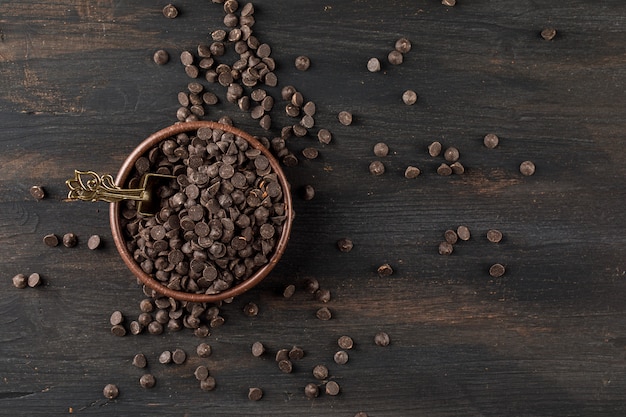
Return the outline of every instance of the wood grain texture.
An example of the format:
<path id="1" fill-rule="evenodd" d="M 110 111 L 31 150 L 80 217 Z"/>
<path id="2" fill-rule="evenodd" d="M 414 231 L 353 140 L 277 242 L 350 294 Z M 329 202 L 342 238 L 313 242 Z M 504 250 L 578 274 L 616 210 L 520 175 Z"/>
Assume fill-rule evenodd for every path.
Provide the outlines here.
<path id="1" fill-rule="evenodd" d="M 181 16 L 169 21 L 153 1 L 25 1 L 0 3 L 0 242 L 2 246 L 0 298 L 0 415 L 239 416 L 352 416 L 362 410 L 373 416 L 622 416 L 626 411 L 626 310 L 625 203 L 626 61 L 626 4 L 620 0 L 564 2 L 461 0 L 452 9 L 435 0 L 401 1 L 255 1 L 255 35 L 272 46 L 280 86 L 267 90 L 277 98 L 270 133 L 226 100 L 224 88 L 204 82 L 221 100 L 204 118 L 214 120 L 226 115 L 250 134 L 273 137 L 291 120 L 284 114 L 279 96 L 281 86 L 292 85 L 317 104 L 316 125 L 333 131 L 333 142 L 323 147 L 312 137 L 288 140 L 288 147 L 299 156 L 300 165 L 286 169 L 295 197 L 306 183 L 316 187 L 314 200 L 295 199 L 296 218 L 287 252 L 269 279 L 221 309 L 227 323 L 202 340 L 189 332 L 113 337 L 108 322 L 111 311 L 121 310 L 129 320 L 137 316 L 143 294 L 117 254 L 111 238 L 106 204 L 65 203 L 65 182 L 77 168 L 116 173 L 128 153 L 146 136 L 176 121 L 177 95 L 189 83 L 177 56 L 207 41 L 209 31 L 223 27 L 223 9 L 212 2 L 176 1 Z M 300 283 L 312 276 L 331 291 L 333 319 L 324 323 L 314 316 L 321 304 L 301 289 L 289 300 L 280 296 L 285 284 Z M 435 172 L 442 159 L 429 157 L 426 146 L 434 140 L 459 148 L 465 175 L 440 177 Z M 342 393 L 309 400 L 302 393 L 316 363 L 327 364 Z M 272 359 L 277 349 L 301 345 L 307 353 L 290 374 L 281 373 Z M 436 253 L 445 230 L 467 224 L 473 238 L 457 244 L 449 258 Z M 389 144 L 385 175 L 373 178 L 368 171 L 375 142 Z M 408 37 L 414 45 L 401 66 L 390 66 L 385 58 L 398 37 Z M 131 365 L 133 355 L 144 352 L 157 386 L 147 391 L 138 384 L 142 372 Z M 348 334 L 356 341 L 346 366 L 333 363 L 337 337 Z M 79 246 L 48 248 L 41 241 L 46 233 L 77 233 Z M 205 363 L 219 384 L 214 392 L 201 392 L 192 371 Z M 19 290 L 10 285 L 14 274 L 40 272 L 46 285 Z M 157 364 L 159 353 L 184 348 L 189 360 L 181 366 Z M 171 63 L 156 67 L 151 54 L 160 47 L 170 52 Z M 107 402 L 101 391 L 108 382 L 120 386 L 120 398 Z M 307 72 L 296 71 L 292 63 L 297 55 L 308 55 L 313 63 Z M 213 345 L 213 356 L 202 360 L 193 353 L 201 340 Z M 405 106 L 399 97 L 409 87 L 420 95 L 416 106 Z M 517 170 L 523 160 L 535 161 L 537 174 L 525 178 Z M 27 191 L 34 184 L 45 186 L 48 198 L 36 202 Z M 257 339 L 268 347 L 268 355 L 254 359 L 249 348 Z M 354 113 L 354 125 L 340 126 L 335 115 L 343 109 Z M 483 135 L 492 132 L 502 139 L 493 151 L 482 146 Z M 250 386 L 263 387 L 264 399 L 253 403 L 245 397 Z M 321 157 L 310 162 L 299 155 L 307 145 L 319 148 Z M 495 261 L 507 265 L 504 277 L 491 278 L 487 271 Z M 351 253 L 339 253 L 335 242 L 345 236 L 355 243 Z M 391 345 L 383 348 L 372 343 L 377 331 L 389 332 Z M 103 236 L 103 247 L 93 252 L 85 244 L 92 233 Z M 494 227 L 506 236 L 500 244 L 489 243 L 484 234 Z M 369 74 L 365 65 L 370 57 L 382 59 L 383 71 Z M 258 317 L 246 317 L 241 310 L 251 300 L 260 306 Z M 402 176 L 407 165 L 419 166 L 423 173 L 412 181 Z M 544 41 L 538 33 L 550 25 L 559 31 L 554 41 Z M 395 273 L 382 279 L 375 268 L 388 261 Z"/>

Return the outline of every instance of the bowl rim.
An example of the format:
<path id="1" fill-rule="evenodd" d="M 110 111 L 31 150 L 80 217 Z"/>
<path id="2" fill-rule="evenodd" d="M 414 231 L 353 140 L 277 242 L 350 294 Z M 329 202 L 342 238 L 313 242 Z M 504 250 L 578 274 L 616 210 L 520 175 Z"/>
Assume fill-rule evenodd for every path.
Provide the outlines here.
<path id="1" fill-rule="evenodd" d="M 294 215 L 293 206 L 289 182 L 278 161 L 261 142 L 246 132 L 233 126 L 213 121 L 193 121 L 177 123 L 155 132 L 142 141 L 129 155 L 123 163 L 116 177 L 115 184 L 120 187 L 124 186 L 138 158 L 144 155 L 158 143 L 177 134 L 197 130 L 204 127 L 229 132 L 241 137 L 267 157 L 273 170 L 276 174 L 283 190 L 286 218 L 281 236 L 270 259 L 253 274 L 242 282 L 224 291 L 214 294 L 201 294 L 175 290 L 167 287 L 150 275 L 145 273 L 133 258 L 126 245 L 120 222 L 120 202 L 110 203 L 109 217 L 114 243 L 125 264 L 141 282 L 163 296 L 170 297 L 180 301 L 185 301 L 201 303 L 209 303 L 216 302 L 240 295 L 252 288 L 262 281 L 276 265 L 285 251 L 290 235 Z"/>

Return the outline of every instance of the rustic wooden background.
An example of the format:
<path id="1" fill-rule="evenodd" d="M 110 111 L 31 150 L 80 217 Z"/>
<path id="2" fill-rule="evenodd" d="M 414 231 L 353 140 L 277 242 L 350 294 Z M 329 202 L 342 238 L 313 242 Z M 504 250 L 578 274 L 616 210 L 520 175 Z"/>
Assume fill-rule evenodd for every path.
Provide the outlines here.
<path id="1" fill-rule="evenodd" d="M 65 203 L 65 182 L 76 168 L 116 173 L 125 157 L 144 137 L 176 121 L 177 95 L 189 83 L 177 56 L 207 40 L 208 31 L 224 27 L 222 6 L 206 1 L 175 1 L 181 12 L 173 21 L 160 14 L 166 2 L 94 0 L 24 1 L 0 2 L 0 228 L 2 283 L 0 290 L 0 415 L 233 416 L 353 416 L 361 410 L 372 416 L 623 416 L 626 412 L 626 216 L 623 205 L 626 200 L 626 3 L 621 0 L 573 0 L 566 2 L 459 0 L 456 7 L 444 7 L 438 0 L 386 1 L 255 1 L 255 35 L 272 46 L 280 86 L 291 84 L 318 105 L 317 125 L 333 131 L 334 142 L 324 147 L 313 138 L 290 139 L 288 145 L 297 155 L 304 146 L 318 146 L 321 157 L 286 170 L 296 196 L 297 216 L 288 249 L 278 268 L 262 284 L 222 309 L 227 323 L 202 340 L 188 332 L 118 337 L 110 335 L 108 319 L 114 309 L 135 318 L 143 294 L 115 251 L 110 232 L 107 204 Z M 288 300 L 279 295 L 283 287 L 313 276 L 332 293 L 333 319 L 325 323 L 314 317 L 320 303 L 301 290 Z M 223 89 L 205 84 L 223 99 L 205 118 L 231 117 L 237 126 L 257 135 L 277 135 L 283 116 L 277 105 L 274 131 L 268 132 L 226 100 Z M 443 178 L 434 173 L 441 160 L 428 156 L 426 146 L 434 140 L 459 148 L 467 173 Z M 302 393 L 316 363 L 326 363 L 343 392 L 308 401 Z M 279 372 L 271 356 L 278 348 L 300 345 L 307 353 L 290 375 Z M 436 253 L 444 231 L 464 224 L 474 233 L 447 258 Z M 390 146 L 385 175 L 374 178 L 368 171 L 373 145 L 381 140 Z M 145 353 L 158 385 L 149 391 L 138 386 L 141 371 L 130 365 L 133 354 Z M 402 65 L 391 67 L 384 59 L 397 38 L 405 36 L 414 44 Z M 214 392 L 201 392 L 192 372 L 199 363 L 206 363 L 219 384 Z M 337 337 L 346 333 L 356 341 L 346 366 L 332 363 Z M 161 350 L 184 348 L 190 357 L 184 366 L 163 366 L 155 361 Z M 41 241 L 46 233 L 77 233 L 79 246 L 48 248 Z M 40 272 L 46 285 L 33 289 L 15 289 L 10 282 L 14 274 Z M 204 361 L 192 354 L 200 341 L 212 344 L 214 354 Z M 166 66 L 154 65 L 151 54 L 162 47 L 173 57 Z M 249 353 L 251 343 L 263 341 L 271 353 L 258 360 Z M 408 87 L 420 94 L 416 106 L 404 106 L 399 97 Z M 296 71 L 292 62 L 297 55 L 308 55 L 313 63 L 307 72 Z M 538 166 L 534 177 L 521 177 L 518 163 L 528 159 Z M 487 150 L 481 138 L 491 131 L 502 138 L 499 148 Z M 308 183 L 318 191 L 313 201 L 303 201 L 295 192 Z M 486 241 L 485 231 L 499 228 L 506 237 L 498 246 Z M 486 270 L 494 262 L 505 263 L 508 273 L 496 280 Z M 101 389 L 112 382 L 122 391 L 116 400 L 106 401 Z M 364 65 L 371 56 L 383 60 L 383 72 L 370 74 Z M 340 126 L 335 115 L 343 109 L 354 113 L 353 126 Z M 392 337 L 390 347 L 374 346 L 373 335 L 384 330 Z M 92 252 L 85 244 L 90 234 L 102 235 L 104 247 Z M 257 318 L 245 317 L 241 307 L 252 300 L 261 308 Z M 351 237 L 355 248 L 348 254 L 336 250 L 336 240 Z M 245 394 L 252 385 L 265 391 L 263 400 L 251 403 Z M 410 163 L 423 169 L 420 177 L 408 181 L 402 174 Z M 29 195 L 31 185 L 45 186 L 47 198 L 38 202 Z M 559 32 L 553 41 L 542 40 L 539 31 L 552 26 Z M 381 279 L 375 269 L 388 261 L 395 274 Z"/>

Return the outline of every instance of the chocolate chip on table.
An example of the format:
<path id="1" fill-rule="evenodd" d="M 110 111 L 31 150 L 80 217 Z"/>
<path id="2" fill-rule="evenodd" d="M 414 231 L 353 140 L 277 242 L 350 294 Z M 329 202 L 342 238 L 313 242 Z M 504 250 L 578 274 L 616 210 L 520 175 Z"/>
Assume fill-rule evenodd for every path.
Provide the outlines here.
<path id="1" fill-rule="evenodd" d="M 164 65 L 169 62 L 169 56 L 168 52 L 162 49 L 155 51 L 153 55 L 153 62 L 158 65 Z"/>
<path id="2" fill-rule="evenodd" d="M 114 384 L 108 384 L 104 387 L 103 392 L 103 394 L 105 398 L 109 399 L 109 400 L 117 398 L 119 395 L 119 391 L 118 387 Z"/>
<path id="3" fill-rule="evenodd" d="M 291 373 L 293 370 L 293 364 L 289 359 L 285 359 L 278 362 L 278 368 L 284 373 Z"/>
<path id="4" fill-rule="evenodd" d="M 318 309 L 316 313 L 316 317 L 321 320 L 323 321 L 327 321 L 331 319 L 332 318 L 332 314 L 329 308 L 325 307 L 321 307 L 323 308 Z"/>
<path id="5" fill-rule="evenodd" d="M 408 53 L 411 49 L 412 45 L 409 39 L 403 37 L 398 39 L 395 44 L 395 50 L 403 54 Z"/>
<path id="6" fill-rule="evenodd" d="M 54 234 L 48 234 L 43 237 L 43 243 L 47 246 L 51 247 L 55 247 L 58 246 L 59 242 L 59 238 Z"/>
<path id="7" fill-rule="evenodd" d="M 249 388 L 248 395 L 248 399 L 252 401 L 256 401 L 260 400 L 263 396 L 263 392 L 261 388 L 255 387 L 251 387 L 253 388 Z"/>
<path id="8" fill-rule="evenodd" d="M 505 266 L 499 263 L 497 263 L 492 265 L 489 269 L 489 274 L 490 276 L 495 278 L 503 276 L 505 272 Z"/>
<path id="9" fill-rule="evenodd" d="M 389 152 L 389 148 L 388 145 L 382 142 L 381 142 L 374 144 L 373 152 L 375 156 L 379 157 L 383 157 L 387 156 Z"/>
<path id="10" fill-rule="evenodd" d="M 319 282 L 316 278 L 310 277 L 305 280 L 304 285 L 304 290 L 309 293 L 312 294 L 316 292 L 320 287 Z"/>
<path id="11" fill-rule="evenodd" d="M 118 325 L 123 323 L 124 321 L 124 317 L 122 312 L 118 310 L 112 313 L 110 317 L 110 324 L 114 326 L 114 325 Z"/>
<path id="12" fill-rule="evenodd" d="M 403 63 L 403 54 L 396 50 L 392 50 L 394 51 L 389 52 L 388 57 L 387 56 L 388 62 L 392 65 L 399 65 Z"/>
<path id="13" fill-rule="evenodd" d="M 140 378 L 139 382 L 141 387 L 146 388 L 152 388 L 155 386 L 156 382 L 156 378 L 151 374 L 145 374 L 140 377 Z"/>
<path id="14" fill-rule="evenodd" d="M 556 36 L 557 32 L 555 28 L 550 27 L 542 30 L 540 34 L 543 39 L 546 40 L 552 40 Z"/>
<path id="15" fill-rule="evenodd" d="M 368 60 L 367 64 L 367 68 L 369 72 L 377 72 L 381 70 L 381 66 L 380 62 L 378 58 L 373 57 Z"/>
<path id="16" fill-rule="evenodd" d="M 336 364 L 342 365 L 347 363 L 349 359 L 349 357 L 348 353 L 344 350 L 338 350 L 334 355 L 334 360 Z"/>
<path id="17" fill-rule="evenodd" d="M 499 142 L 499 138 L 496 134 L 492 133 L 488 133 L 490 134 L 485 135 L 483 139 L 483 143 L 486 148 L 492 149 L 498 146 Z"/>
<path id="18" fill-rule="evenodd" d="M 463 165 L 458 161 L 455 162 L 450 165 L 450 169 L 451 168 L 453 174 L 460 175 L 464 173 L 465 171 L 465 169 Z"/>
<path id="19" fill-rule="evenodd" d="M 289 349 L 283 348 L 281 348 L 276 352 L 275 359 L 276 362 L 280 362 L 282 360 L 289 359 Z"/>
<path id="20" fill-rule="evenodd" d="M 306 147 L 308 148 L 304 148 L 302 151 L 303 156 L 307 159 L 315 159 L 318 157 L 319 153 L 319 152 L 316 148 L 310 147 Z"/>
<path id="21" fill-rule="evenodd" d="M 408 166 L 405 171 L 404 176 L 404 177 L 408 179 L 412 179 L 416 178 L 421 174 L 421 170 L 418 168 L 414 166 Z"/>
<path id="22" fill-rule="evenodd" d="M 318 302 L 327 303 L 331 300 L 331 294 L 330 290 L 326 289 L 318 289 L 315 293 L 315 298 Z"/>
<path id="23" fill-rule="evenodd" d="M 328 368 L 324 365 L 318 364 L 320 365 L 317 365 L 313 368 L 312 373 L 314 377 L 315 378 L 319 380 L 324 380 L 328 378 L 329 372 Z"/>
<path id="24" fill-rule="evenodd" d="M 305 397 L 310 399 L 315 398 L 319 396 L 319 388 L 316 384 L 312 383 L 308 383 L 305 387 L 304 389 L 304 393 Z"/>
<path id="25" fill-rule="evenodd" d="M 337 343 L 340 348 L 345 350 L 349 350 L 353 348 L 354 344 L 353 340 L 351 337 L 347 336 L 343 336 L 339 337 Z"/>
<path id="26" fill-rule="evenodd" d="M 296 57 L 295 61 L 295 65 L 296 69 L 301 71 L 305 71 L 309 69 L 311 63 L 309 58 L 306 56 L 301 55 L 301 56 Z"/>
<path id="27" fill-rule="evenodd" d="M 520 165 L 519 169 L 521 174 L 525 176 L 532 176 L 535 172 L 535 164 L 531 161 L 525 161 L 520 164 Z"/>
<path id="28" fill-rule="evenodd" d="M 101 243 L 101 239 L 99 235 L 92 235 L 88 240 L 87 245 L 90 250 L 94 250 L 98 248 L 99 247 Z"/>
<path id="29" fill-rule="evenodd" d="M 29 287 L 34 288 L 42 284 L 42 279 L 39 273 L 31 273 L 27 279 L 27 283 Z"/>
<path id="30" fill-rule="evenodd" d="M 164 329 L 162 324 L 156 321 L 152 321 L 147 325 L 148 331 L 150 334 L 157 335 L 162 334 Z"/>
<path id="31" fill-rule="evenodd" d="M 209 371 L 207 367 L 203 365 L 200 365 L 195 369 L 194 374 L 195 378 L 199 381 L 205 380 L 205 379 L 209 377 Z"/>
<path id="32" fill-rule="evenodd" d="M 172 352 L 168 350 L 164 350 L 159 356 L 158 359 L 159 363 L 164 364 L 168 364 L 172 362 Z"/>
<path id="33" fill-rule="evenodd" d="M 453 252 L 453 245 L 448 242 L 444 241 L 439 244 L 438 251 L 440 255 L 451 255 Z"/>
<path id="34" fill-rule="evenodd" d="M 12 282 L 15 287 L 21 289 L 26 288 L 28 285 L 28 277 L 25 276 L 27 275 L 21 274 L 17 274 L 12 278 Z"/>
<path id="35" fill-rule="evenodd" d="M 33 197 L 37 200 L 41 200 L 45 198 L 46 194 L 44 188 L 40 186 L 32 186 L 29 191 L 32 196 Z"/>
<path id="36" fill-rule="evenodd" d="M 444 159 L 449 162 L 454 162 L 458 160 L 460 156 L 460 154 L 457 148 L 453 147 L 448 147 L 444 152 Z"/>
<path id="37" fill-rule="evenodd" d="M 173 19 L 177 17 L 179 12 L 178 13 L 178 9 L 172 4 L 168 4 L 163 8 L 162 12 L 164 16 L 170 19 Z"/>
<path id="38" fill-rule="evenodd" d="M 443 5 L 452 7 L 456 5 L 456 0 L 442 0 L 441 2 Z"/>
<path id="39" fill-rule="evenodd" d="M 337 246 L 340 251 L 345 253 L 350 252 L 353 248 L 353 243 L 351 239 L 347 238 L 342 238 L 337 241 Z"/>
<path id="40" fill-rule="evenodd" d="M 448 176 L 452 174 L 452 170 L 450 166 L 448 164 L 444 163 L 442 163 L 437 169 L 437 173 L 441 176 Z"/>
<path id="41" fill-rule="evenodd" d="M 302 359 L 305 355 L 305 354 L 304 350 L 300 347 L 296 346 L 294 346 L 289 350 L 288 355 L 289 359 L 294 360 L 298 360 Z"/>
<path id="42" fill-rule="evenodd" d="M 180 349 L 175 349 L 172 353 L 172 360 L 175 364 L 179 365 L 184 363 L 186 359 L 186 354 L 184 350 Z"/>
<path id="43" fill-rule="evenodd" d="M 385 168 L 384 164 L 380 161 L 374 161 L 370 163 L 369 167 L 369 171 L 372 175 L 379 176 L 385 173 Z"/>
<path id="44" fill-rule="evenodd" d="M 233 13 L 238 9 L 239 5 L 239 4 L 237 0 L 227 0 L 222 3 L 224 3 L 223 7 L 225 13 Z"/>
<path id="45" fill-rule="evenodd" d="M 200 382 L 200 386 L 201 390 L 206 391 L 211 391 L 215 389 L 216 385 L 216 381 L 214 377 L 210 376 L 208 376 L 208 377 L 201 381 Z"/>
<path id="46" fill-rule="evenodd" d="M 390 343 L 390 339 L 389 335 L 385 332 L 380 332 L 375 335 L 374 339 L 374 343 L 378 346 L 380 346 L 384 347 L 389 345 Z"/>
<path id="47" fill-rule="evenodd" d="M 257 304 L 253 302 L 249 302 L 244 306 L 243 311 L 246 316 L 251 317 L 258 315 L 259 309 Z"/>
<path id="48" fill-rule="evenodd" d="M 459 238 L 460 239 L 464 241 L 468 241 L 471 237 L 471 233 L 468 227 L 467 226 L 461 225 L 462 226 L 458 226 L 457 231 L 456 231 Z"/>
<path id="49" fill-rule="evenodd" d="M 114 336 L 121 337 L 125 336 L 126 334 L 126 330 L 123 325 L 118 324 L 117 325 L 113 325 L 111 328 L 111 332 Z"/>
<path id="50" fill-rule="evenodd" d="M 444 237 L 445 241 L 453 245 L 454 244 L 458 241 L 458 237 L 457 232 L 451 229 L 449 229 L 444 232 Z"/>
<path id="51" fill-rule="evenodd" d="M 377 272 L 379 276 L 389 276 L 393 274 L 393 269 L 390 264 L 386 263 L 381 265 L 377 268 Z"/>
<path id="52" fill-rule="evenodd" d="M 412 105 L 416 103 L 418 99 L 418 96 L 416 92 L 412 90 L 406 90 L 402 95 L 402 101 L 407 105 Z"/>
<path id="53" fill-rule="evenodd" d="M 340 391 L 340 387 L 338 383 L 334 381 L 328 381 L 325 385 L 325 390 L 326 394 L 333 396 L 334 396 L 338 395 Z"/>
<path id="54" fill-rule="evenodd" d="M 330 131 L 326 129 L 320 129 L 318 132 L 317 136 L 320 143 L 324 144 L 328 144 L 330 143 L 332 139 L 332 135 Z"/>
<path id="55" fill-rule="evenodd" d="M 147 365 L 147 360 L 144 354 L 141 353 L 134 355 L 132 363 L 133 365 L 134 366 L 138 368 L 145 368 Z"/>
<path id="56" fill-rule="evenodd" d="M 198 357 L 205 358 L 211 356 L 212 350 L 211 346 L 206 343 L 202 343 L 197 346 L 196 351 Z"/>
<path id="57" fill-rule="evenodd" d="M 503 236 L 502 232 L 498 230 L 494 229 L 489 229 L 491 230 L 488 230 L 486 235 L 489 242 L 496 243 L 498 243 L 502 240 Z"/>
<path id="58" fill-rule="evenodd" d="M 308 201 L 312 200 L 314 198 L 315 194 L 315 190 L 313 186 L 311 185 L 305 185 L 302 189 L 301 195 L 302 195 L 303 200 Z"/>
<path id="59" fill-rule="evenodd" d="M 290 298 L 294 295 L 296 290 L 296 286 L 293 284 L 289 284 L 284 288 L 283 293 L 282 292 L 284 298 Z"/>
<path id="60" fill-rule="evenodd" d="M 254 342 L 251 348 L 252 355 L 256 357 L 259 357 L 263 355 L 266 349 L 262 342 L 256 341 L 258 342 Z"/>
<path id="61" fill-rule="evenodd" d="M 359 412 L 355 414 L 354 417 L 368 417 L 368 414 L 365 412 Z"/>
<path id="62" fill-rule="evenodd" d="M 76 246 L 78 242 L 78 238 L 75 234 L 70 232 L 65 234 L 64 235 L 62 239 L 63 245 L 68 248 L 71 248 Z"/>
<path id="63" fill-rule="evenodd" d="M 441 152 L 442 148 L 441 142 L 435 141 L 428 146 L 428 151 L 430 156 L 435 157 L 439 156 Z"/>
<path id="64" fill-rule="evenodd" d="M 351 125 L 353 120 L 353 114 L 347 111 L 340 111 L 338 114 L 338 119 L 341 124 L 346 126 Z"/>

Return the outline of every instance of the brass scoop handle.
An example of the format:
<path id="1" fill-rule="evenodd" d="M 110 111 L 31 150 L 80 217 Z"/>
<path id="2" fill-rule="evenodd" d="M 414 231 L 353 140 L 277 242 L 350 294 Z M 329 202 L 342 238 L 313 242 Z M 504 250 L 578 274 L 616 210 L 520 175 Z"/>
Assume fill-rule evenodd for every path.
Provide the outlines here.
<path id="1" fill-rule="evenodd" d="M 66 186 L 70 189 L 67 199 L 72 200 L 118 202 L 124 200 L 148 201 L 150 196 L 145 188 L 127 189 L 123 189 L 115 185 L 113 178 L 110 174 L 101 175 L 93 171 L 84 171 L 74 170 L 75 175 L 74 178 L 66 180 Z"/>

